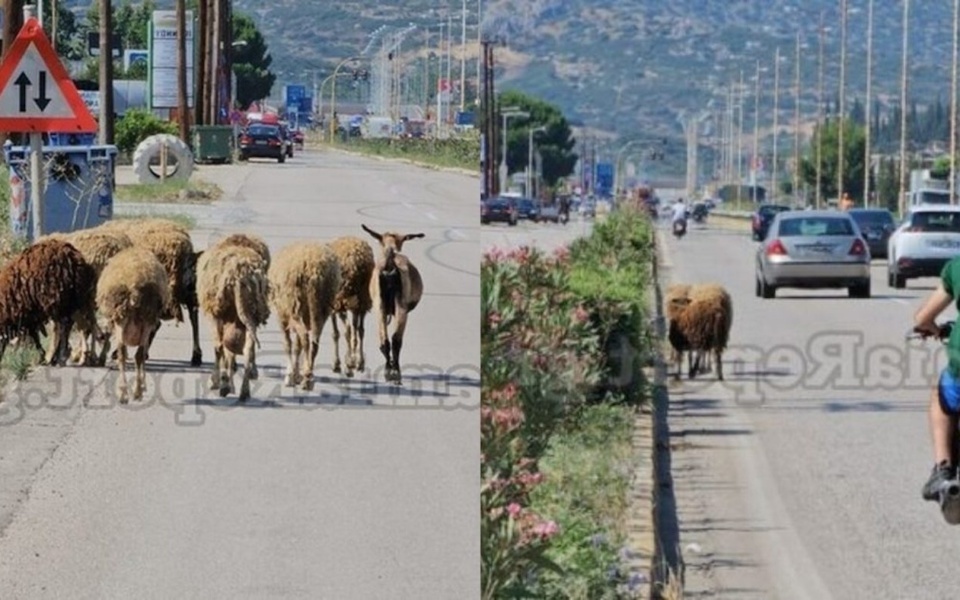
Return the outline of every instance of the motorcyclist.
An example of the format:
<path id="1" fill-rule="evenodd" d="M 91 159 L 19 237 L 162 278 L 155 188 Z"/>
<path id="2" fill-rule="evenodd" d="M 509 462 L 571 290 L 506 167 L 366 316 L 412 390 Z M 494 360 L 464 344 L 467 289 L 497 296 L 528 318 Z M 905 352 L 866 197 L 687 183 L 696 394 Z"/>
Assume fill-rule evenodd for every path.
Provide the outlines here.
<path id="1" fill-rule="evenodd" d="M 925 500 L 938 500 L 939 492 L 947 483 L 957 477 L 956 457 L 953 456 L 954 440 L 960 414 L 960 328 L 954 328 L 947 342 L 948 365 L 940 374 L 937 384 L 932 390 L 928 406 L 928 419 L 933 446 L 935 464 L 931 474 L 923 487 L 922 495 Z M 915 330 L 924 334 L 936 336 L 939 332 L 935 319 L 952 304 L 960 306 L 960 256 L 950 260 L 942 269 L 939 284 L 914 316 Z"/>
<path id="2" fill-rule="evenodd" d="M 678 198 L 672 209 L 672 225 L 676 226 L 677 223 L 682 223 L 685 229 L 687 223 L 688 213 L 687 207 L 682 197 Z"/>

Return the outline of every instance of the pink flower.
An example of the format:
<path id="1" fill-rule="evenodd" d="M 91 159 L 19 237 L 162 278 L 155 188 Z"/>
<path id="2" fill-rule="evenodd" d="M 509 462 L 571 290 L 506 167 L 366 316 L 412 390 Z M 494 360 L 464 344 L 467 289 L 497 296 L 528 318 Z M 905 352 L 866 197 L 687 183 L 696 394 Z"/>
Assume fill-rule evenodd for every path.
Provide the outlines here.
<path id="1" fill-rule="evenodd" d="M 570 254 L 568 246 L 560 246 L 554 250 L 553 255 L 555 259 L 559 262 L 566 262 L 569 258 Z"/>
<path id="2" fill-rule="evenodd" d="M 511 518 L 517 518 L 521 513 L 522 509 L 521 505 L 515 502 L 513 502 L 508 505 L 506 510 L 508 514 Z"/>
<path id="3" fill-rule="evenodd" d="M 559 532 L 559 527 L 554 521 L 550 520 L 551 521 L 542 521 L 536 524 L 532 529 L 532 533 L 541 539 L 544 540 L 548 539 Z"/>
<path id="4" fill-rule="evenodd" d="M 498 409 L 494 412 L 493 421 L 495 425 L 507 431 L 511 431 L 517 427 L 523 422 L 524 418 L 522 410 L 518 407 L 504 408 Z"/>

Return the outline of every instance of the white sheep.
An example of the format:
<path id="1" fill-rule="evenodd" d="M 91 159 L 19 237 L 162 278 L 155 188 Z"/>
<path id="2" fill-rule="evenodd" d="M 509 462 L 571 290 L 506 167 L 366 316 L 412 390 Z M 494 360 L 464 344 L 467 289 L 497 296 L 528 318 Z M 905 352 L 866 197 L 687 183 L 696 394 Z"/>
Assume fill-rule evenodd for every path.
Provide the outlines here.
<path id="1" fill-rule="evenodd" d="M 333 333 L 335 359 L 333 370 L 336 374 L 341 372 L 338 319 L 342 326 L 346 340 L 345 375 L 352 378 L 355 370 L 361 372 L 365 371 L 365 358 L 363 344 L 365 332 L 364 322 L 366 315 L 372 308 L 372 301 L 370 293 L 370 282 L 375 265 L 374 253 L 369 244 L 361 239 L 350 236 L 334 239 L 330 245 L 340 265 L 341 273 L 341 283 L 334 301 L 334 315 L 331 321 Z"/>

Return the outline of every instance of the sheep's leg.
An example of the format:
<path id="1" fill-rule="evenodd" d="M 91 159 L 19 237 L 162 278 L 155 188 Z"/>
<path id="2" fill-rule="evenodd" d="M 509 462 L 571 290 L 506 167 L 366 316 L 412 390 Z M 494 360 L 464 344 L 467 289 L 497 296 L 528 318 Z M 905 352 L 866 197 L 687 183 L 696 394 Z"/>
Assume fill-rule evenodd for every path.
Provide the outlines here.
<path id="1" fill-rule="evenodd" d="M 355 323 L 352 318 L 353 311 L 346 311 L 339 316 L 345 332 L 346 350 L 345 354 L 346 364 L 346 377 L 353 377 L 357 367 L 357 352 Z"/>
<path id="2" fill-rule="evenodd" d="M 222 365 L 220 372 L 219 393 L 221 397 L 225 397 L 234 392 L 233 379 L 233 373 L 232 366 L 234 362 L 233 353 L 225 347 L 223 347 L 220 361 Z"/>
<path id="3" fill-rule="evenodd" d="M 58 323 L 60 334 L 59 346 L 56 350 L 55 356 L 56 364 L 61 365 L 65 365 L 69 355 L 69 342 L 70 336 L 74 323 L 72 318 L 67 318 Z"/>
<path id="4" fill-rule="evenodd" d="M 362 373 L 365 369 L 365 358 L 363 345 L 364 337 L 364 325 L 365 315 L 359 311 L 355 311 L 352 316 L 353 320 L 353 332 L 354 336 L 356 360 L 355 364 L 356 370 Z"/>
<path id="5" fill-rule="evenodd" d="M 304 336 L 304 369 L 302 384 L 302 390 L 309 391 L 314 388 L 314 378 L 315 360 L 318 353 L 320 340 L 319 339 L 322 329 L 322 325 L 318 328 L 311 328 Z"/>
<path id="6" fill-rule="evenodd" d="M 191 326 L 193 345 L 193 350 L 191 360 L 191 366 L 198 367 L 202 365 L 202 351 L 199 340 L 199 321 L 198 306 L 188 306 L 188 313 Z"/>
<path id="7" fill-rule="evenodd" d="M 244 368 L 242 376 L 242 381 L 240 391 L 238 398 L 241 402 L 247 400 L 250 396 L 250 385 L 251 373 L 255 358 L 255 345 L 254 338 L 256 333 L 252 330 L 248 329 L 245 336 L 244 355 Z"/>
<path id="8" fill-rule="evenodd" d="M 102 346 L 100 354 L 96 363 L 100 366 L 106 366 L 107 358 L 108 354 L 110 350 L 111 342 L 110 336 L 101 333 L 102 338 L 101 340 Z M 99 325 L 96 330 L 99 331 Z"/>
<path id="9" fill-rule="evenodd" d="M 218 389 L 221 379 L 221 371 L 222 367 L 221 363 L 223 354 L 223 324 L 219 320 L 215 320 L 215 331 L 214 354 L 213 368 L 211 373 L 210 388 L 212 390 Z"/>
<path id="10" fill-rule="evenodd" d="M 290 331 L 287 323 L 281 322 L 280 326 L 282 335 L 281 338 L 284 351 L 287 357 L 288 366 L 284 381 L 284 385 L 288 387 L 293 387 L 296 383 L 296 365 L 292 343 L 290 337 Z"/>
<path id="11" fill-rule="evenodd" d="M 135 377 L 133 393 L 133 399 L 137 401 L 141 401 L 145 390 L 145 363 L 147 354 L 147 350 L 145 346 L 141 341 L 137 348 L 134 356 L 135 370 Z"/>
<path id="12" fill-rule="evenodd" d="M 126 404 L 128 401 L 126 377 L 126 367 L 127 353 L 126 346 L 123 342 L 122 337 L 122 330 L 118 335 L 120 342 L 117 348 L 118 378 L 116 390 L 120 404 Z"/>
<path id="13" fill-rule="evenodd" d="M 716 365 L 717 374 L 717 378 L 719 381 L 723 381 L 722 358 L 722 350 L 718 349 L 714 351 L 714 361 Z"/>
<path id="14" fill-rule="evenodd" d="M 342 373 L 340 354 L 340 332 L 338 324 L 338 320 L 346 313 L 336 313 L 332 319 L 332 336 L 335 356 L 332 371 L 335 373 Z M 347 341 L 347 358 L 348 372 L 349 370 L 349 338 Z"/>
<path id="15" fill-rule="evenodd" d="M 389 334 L 387 322 L 387 315 L 381 312 L 378 321 L 378 333 L 380 344 L 379 348 L 386 361 L 386 369 L 385 377 L 387 381 L 391 381 L 393 363 L 392 358 Z"/>
<path id="16" fill-rule="evenodd" d="M 393 368 L 393 381 L 399 384 L 401 380 L 400 360 L 399 359 L 403 341 L 404 334 L 408 316 L 406 310 L 398 310 L 395 328 L 394 332 L 392 336 L 391 344 Z"/>

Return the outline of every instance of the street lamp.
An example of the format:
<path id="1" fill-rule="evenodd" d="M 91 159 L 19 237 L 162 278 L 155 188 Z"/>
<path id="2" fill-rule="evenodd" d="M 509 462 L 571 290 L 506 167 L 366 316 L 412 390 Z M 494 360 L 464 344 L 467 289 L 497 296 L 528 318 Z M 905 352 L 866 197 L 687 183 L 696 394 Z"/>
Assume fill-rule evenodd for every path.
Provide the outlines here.
<path id="1" fill-rule="evenodd" d="M 508 167 L 507 162 L 507 132 L 508 118 L 513 117 L 529 118 L 529 112 L 521 111 L 515 107 L 501 108 L 503 121 L 502 134 L 503 141 L 502 144 L 502 156 L 500 170 L 500 190 L 502 194 L 507 188 Z"/>
<path id="2" fill-rule="evenodd" d="M 333 79 L 331 97 L 331 109 L 330 132 L 330 141 L 333 142 L 336 131 L 336 119 L 334 118 L 336 110 L 336 77 L 343 66 L 347 63 L 353 60 L 357 60 L 362 57 L 356 56 L 352 56 L 342 60 L 336 67 L 332 76 Z"/>
<path id="3" fill-rule="evenodd" d="M 525 193 L 532 198 L 537 199 L 531 193 L 533 186 L 532 163 L 533 165 L 533 148 L 534 134 L 536 133 L 545 132 L 547 128 L 544 126 L 534 128 L 530 128 L 528 132 L 528 158 L 525 188 Z"/>

